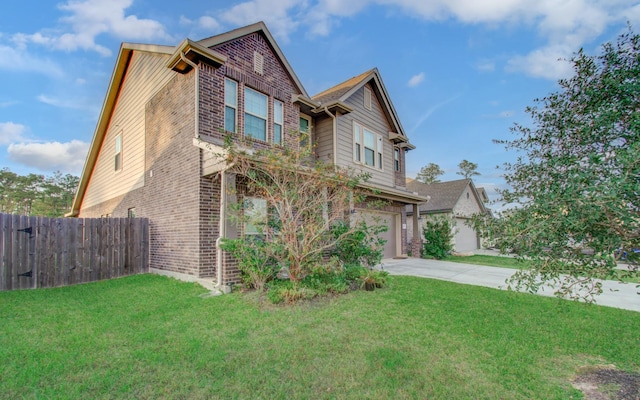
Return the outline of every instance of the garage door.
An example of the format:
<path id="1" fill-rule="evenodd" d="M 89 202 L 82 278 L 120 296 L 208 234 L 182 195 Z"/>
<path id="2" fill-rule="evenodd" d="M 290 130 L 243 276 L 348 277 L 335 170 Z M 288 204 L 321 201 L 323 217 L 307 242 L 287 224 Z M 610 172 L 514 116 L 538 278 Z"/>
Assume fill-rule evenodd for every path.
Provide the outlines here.
<path id="1" fill-rule="evenodd" d="M 397 233 L 396 220 L 399 216 L 399 214 L 373 212 L 367 211 L 369 212 L 361 212 L 362 216 L 368 225 L 373 224 L 382 225 L 388 227 L 387 232 L 382 232 L 379 236 L 386 241 L 384 248 L 383 258 L 392 258 L 398 256 L 397 245 Z"/>
<path id="2" fill-rule="evenodd" d="M 476 250 L 478 247 L 478 240 L 476 232 L 472 228 L 465 224 L 466 220 L 461 218 L 456 218 L 455 250 L 458 252 L 463 252 Z"/>

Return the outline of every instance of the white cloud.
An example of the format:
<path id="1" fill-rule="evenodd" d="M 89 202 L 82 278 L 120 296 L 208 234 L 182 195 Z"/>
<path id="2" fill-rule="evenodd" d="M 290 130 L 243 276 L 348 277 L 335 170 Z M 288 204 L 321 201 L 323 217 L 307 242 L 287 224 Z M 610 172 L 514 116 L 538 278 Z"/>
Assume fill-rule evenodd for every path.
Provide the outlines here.
<path id="1" fill-rule="evenodd" d="M 547 46 L 533 51 L 525 56 L 516 56 L 509 60 L 505 70 L 512 72 L 524 72 L 530 76 L 556 80 L 560 78 L 566 78 L 571 76 L 573 72 L 572 64 L 568 60 L 574 50 L 565 46 Z"/>
<path id="2" fill-rule="evenodd" d="M 253 0 L 237 4 L 221 14 L 221 18 L 225 21 L 238 25 L 248 25 L 259 21 L 264 20 L 273 34 L 281 40 L 288 41 L 289 35 L 296 31 L 301 22 L 310 17 L 306 13 L 301 11 L 308 8 L 306 1 L 294 0 Z"/>
<path id="3" fill-rule="evenodd" d="M 221 24 L 214 18 L 210 16 L 203 16 L 198 19 L 198 26 L 205 29 L 214 30 L 218 30 L 221 28 Z"/>
<path id="4" fill-rule="evenodd" d="M 13 142 L 20 141 L 24 140 L 23 135 L 26 131 L 26 127 L 24 125 L 18 124 L 11 122 L 6 122 L 4 123 L 0 123 L 0 145 L 6 145 Z"/>
<path id="5" fill-rule="evenodd" d="M 491 61 L 486 60 L 482 60 L 476 64 L 476 68 L 480 71 L 485 72 L 493 72 L 495 69 L 495 63 Z"/>
<path id="6" fill-rule="evenodd" d="M 37 100 L 45 104 L 55 107 L 73 109 L 89 110 L 96 113 L 98 112 L 98 107 L 94 105 L 90 102 L 76 99 L 73 100 L 56 98 L 42 94 L 37 96 Z"/>
<path id="7" fill-rule="evenodd" d="M 70 0 L 66 3 L 58 6 L 61 10 L 71 13 L 67 17 L 60 18 L 60 22 L 69 26 L 71 31 L 62 33 L 55 30 L 45 30 L 31 34 L 20 33 L 13 35 L 12 39 L 19 47 L 23 47 L 30 43 L 38 44 L 65 51 L 74 51 L 79 49 L 94 51 L 105 56 L 112 54 L 109 49 L 96 43 L 95 38 L 102 34 L 108 34 L 124 40 L 137 40 L 170 39 L 163 26 L 159 22 L 149 19 L 141 19 L 133 15 L 125 15 L 125 10 L 132 5 L 133 0 L 88 0 L 82 1 Z"/>
<path id="8" fill-rule="evenodd" d="M 425 73 L 421 72 L 420 73 L 411 77 L 407 84 L 409 87 L 413 87 L 417 86 L 424 81 L 425 77 Z"/>
<path id="9" fill-rule="evenodd" d="M 63 70 L 59 65 L 49 60 L 33 56 L 27 53 L 25 49 L 8 47 L 0 45 L 0 70 L 7 70 L 25 72 L 34 72 L 54 77 L 59 77 L 63 75 Z"/>
<path id="10" fill-rule="evenodd" d="M 74 173 L 79 173 L 82 169 L 88 149 L 89 144 L 78 140 L 74 140 L 64 143 L 56 142 L 34 143 L 16 143 L 10 144 L 7 150 L 12 161 L 44 171 L 52 171 L 59 170 L 63 172 Z"/>
<path id="11" fill-rule="evenodd" d="M 416 0 L 319 0 L 316 6 L 305 0 L 253 0 L 236 5 L 223 14 L 223 20 L 240 25 L 255 22 L 264 18 L 277 36 L 285 39 L 303 25 L 299 22 L 304 19 L 304 25 L 312 35 L 327 36 L 340 20 L 354 15 L 371 6 L 395 8 L 410 16 L 431 21 L 452 19 L 466 24 L 483 24 L 493 27 L 504 25 L 511 27 L 520 26 L 533 29 L 538 36 L 546 41 L 545 45 L 526 54 L 517 55 L 508 61 L 508 70 L 554 80 L 566 76 L 570 71 L 568 65 L 556 62 L 560 58 L 568 58 L 581 46 L 598 37 L 613 23 L 640 20 L 640 7 L 635 0 L 570 0 L 562 2 L 555 0 L 434 0 L 430 1 Z M 480 71 L 491 71 L 495 69 L 495 63 L 484 61 L 476 66 Z"/>

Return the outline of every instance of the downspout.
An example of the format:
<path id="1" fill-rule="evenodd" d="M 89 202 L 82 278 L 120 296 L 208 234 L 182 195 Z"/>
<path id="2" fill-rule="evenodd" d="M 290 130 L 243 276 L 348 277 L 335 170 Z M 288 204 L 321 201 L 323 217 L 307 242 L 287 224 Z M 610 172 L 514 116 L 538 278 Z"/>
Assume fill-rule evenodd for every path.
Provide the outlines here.
<path id="1" fill-rule="evenodd" d="M 216 252 L 216 283 L 215 288 L 222 292 L 223 292 L 222 286 L 222 250 L 220 246 L 221 241 L 226 235 L 226 204 L 227 200 L 226 193 L 227 177 L 226 170 L 230 167 L 228 167 L 220 172 L 221 179 L 220 182 L 221 188 L 219 224 L 219 235 L 215 242 Z M 181 60 L 191 66 L 195 72 L 195 106 L 194 113 L 195 117 L 194 126 L 195 124 L 194 134 L 195 138 L 199 139 L 199 69 L 197 65 L 186 57 L 182 51 L 180 55 Z"/>
<path id="2" fill-rule="evenodd" d="M 220 183 L 221 187 L 220 194 L 220 205 L 219 228 L 219 235 L 215 242 L 216 250 L 216 288 L 220 290 L 222 289 L 222 268 L 223 264 L 222 260 L 223 254 L 222 248 L 220 247 L 221 241 L 226 235 L 226 208 L 227 198 L 226 193 L 227 177 L 226 168 L 220 172 Z"/>
<path id="3" fill-rule="evenodd" d="M 333 127 L 333 162 L 334 166 L 337 166 L 337 117 L 329 111 L 327 106 L 325 106 L 323 110 L 328 115 L 332 118 Z"/>

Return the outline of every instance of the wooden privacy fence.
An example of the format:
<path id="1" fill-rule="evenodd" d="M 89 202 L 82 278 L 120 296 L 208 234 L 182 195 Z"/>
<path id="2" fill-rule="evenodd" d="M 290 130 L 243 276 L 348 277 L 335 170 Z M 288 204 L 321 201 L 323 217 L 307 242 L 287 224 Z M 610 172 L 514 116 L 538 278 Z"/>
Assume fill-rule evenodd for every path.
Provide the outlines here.
<path id="1" fill-rule="evenodd" d="M 53 218 L 0 214 L 0 290 L 6 290 L 55 287 L 107 279 L 149 271 L 149 221 L 145 218 Z"/>

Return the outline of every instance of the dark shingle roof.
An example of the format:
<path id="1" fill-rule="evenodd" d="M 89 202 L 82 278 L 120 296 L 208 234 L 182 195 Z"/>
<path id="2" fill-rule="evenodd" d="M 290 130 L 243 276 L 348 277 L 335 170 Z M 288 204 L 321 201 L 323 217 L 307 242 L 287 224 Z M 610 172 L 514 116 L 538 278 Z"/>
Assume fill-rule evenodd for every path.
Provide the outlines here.
<path id="1" fill-rule="evenodd" d="M 463 179 L 459 180 L 427 184 L 414 180 L 408 181 L 406 186 L 408 191 L 417 193 L 424 196 L 431 196 L 428 203 L 420 206 L 420 212 L 434 213 L 437 212 L 448 212 L 452 211 L 463 192 L 470 183 L 472 179 Z"/>
<path id="2" fill-rule="evenodd" d="M 322 104 L 327 104 L 340 99 L 350 90 L 354 87 L 358 85 L 361 81 L 371 74 L 375 70 L 369 70 L 357 76 L 351 78 L 341 83 L 318 94 L 312 97 L 312 101 L 313 100 Z"/>

